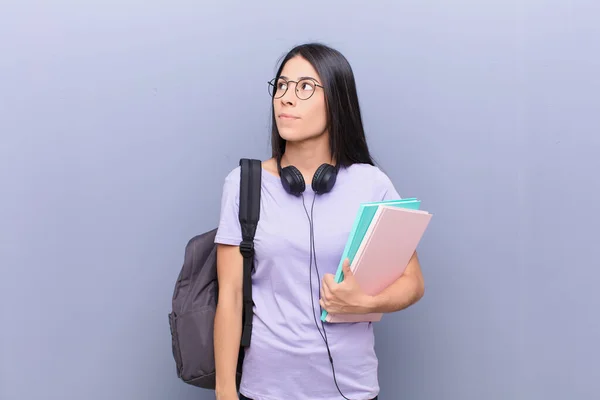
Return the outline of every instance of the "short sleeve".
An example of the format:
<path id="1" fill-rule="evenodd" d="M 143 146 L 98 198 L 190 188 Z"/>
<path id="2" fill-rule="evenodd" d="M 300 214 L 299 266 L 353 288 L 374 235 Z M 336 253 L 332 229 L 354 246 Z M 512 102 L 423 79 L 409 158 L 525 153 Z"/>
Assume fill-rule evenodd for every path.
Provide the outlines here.
<path id="1" fill-rule="evenodd" d="M 225 179 L 222 190 L 221 203 L 219 222 L 216 234 L 215 243 L 231 245 L 239 245 L 242 239 L 241 230 L 241 226 L 239 220 L 239 198 L 240 176 L 240 169 L 239 167 L 230 172 Z"/>
<path id="2" fill-rule="evenodd" d="M 401 197 L 397 191 L 392 181 L 383 171 L 379 170 L 379 181 L 381 185 L 381 201 L 396 200 L 401 199 Z"/>

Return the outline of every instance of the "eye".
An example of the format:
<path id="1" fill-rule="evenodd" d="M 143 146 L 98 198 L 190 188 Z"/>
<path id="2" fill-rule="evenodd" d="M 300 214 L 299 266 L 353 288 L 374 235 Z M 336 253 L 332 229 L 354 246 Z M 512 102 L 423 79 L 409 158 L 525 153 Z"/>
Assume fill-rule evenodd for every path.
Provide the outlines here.
<path id="1" fill-rule="evenodd" d="M 305 91 L 309 91 L 314 90 L 314 83 L 309 81 L 302 81 L 300 84 L 300 89 Z"/>

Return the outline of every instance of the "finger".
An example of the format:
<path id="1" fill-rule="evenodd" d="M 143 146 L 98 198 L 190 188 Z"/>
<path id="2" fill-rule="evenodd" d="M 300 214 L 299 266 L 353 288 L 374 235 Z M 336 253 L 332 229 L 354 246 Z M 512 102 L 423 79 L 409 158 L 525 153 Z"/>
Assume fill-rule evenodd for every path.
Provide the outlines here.
<path id="1" fill-rule="evenodd" d="M 334 276 L 331 274 L 325 274 L 323 278 L 323 286 L 326 287 L 331 290 L 331 289 L 335 283 L 334 280 Z"/>
<path id="2" fill-rule="evenodd" d="M 322 309 L 326 311 L 328 311 L 326 307 L 325 303 L 322 299 L 318 301 L 320 302 L 319 303 Z"/>
<path id="3" fill-rule="evenodd" d="M 343 272 L 345 277 L 347 277 L 354 276 L 350 267 L 350 263 L 348 258 L 347 257 L 343 264 Z"/>
<path id="4" fill-rule="evenodd" d="M 330 288 L 326 285 L 325 285 L 323 286 L 322 287 L 322 299 L 326 301 L 330 301 L 332 298 L 332 292 Z"/>

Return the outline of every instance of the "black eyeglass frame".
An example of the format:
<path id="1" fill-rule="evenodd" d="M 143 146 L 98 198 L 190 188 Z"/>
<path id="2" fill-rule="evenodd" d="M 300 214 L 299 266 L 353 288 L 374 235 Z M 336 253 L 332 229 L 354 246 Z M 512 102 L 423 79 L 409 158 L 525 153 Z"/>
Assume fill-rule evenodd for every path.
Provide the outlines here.
<path id="1" fill-rule="evenodd" d="M 281 96 L 275 97 L 276 89 L 275 85 L 275 81 L 281 78 L 274 78 L 267 82 L 269 86 L 268 89 L 273 88 L 273 94 L 270 93 L 270 89 L 269 92 L 270 96 L 274 99 L 278 99 L 284 97 L 287 92 L 289 88 L 289 83 L 295 83 L 295 87 L 294 92 L 297 98 L 301 100 L 308 100 L 314 95 L 315 91 L 314 91 L 306 98 L 301 98 L 298 94 L 298 83 L 304 81 L 310 81 L 317 87 L 324 89 L 324 86 L 320 85 L 314 78 L 304 78 L 298 81 L 290 80 L 284 80 L 288 85 L 288 86 Z"/>

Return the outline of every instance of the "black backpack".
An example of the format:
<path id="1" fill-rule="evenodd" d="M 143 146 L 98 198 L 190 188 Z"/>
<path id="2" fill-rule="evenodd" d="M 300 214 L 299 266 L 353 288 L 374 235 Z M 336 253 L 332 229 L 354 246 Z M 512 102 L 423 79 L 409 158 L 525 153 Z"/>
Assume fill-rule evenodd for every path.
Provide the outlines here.
<path id="1" fill-rule="evenodd" d="M 215 389 L 215 369 L 213 333 L 215 312 L 218 299 L 218 287 L 216 263 L 217 259 L 215 239 L 217 228 L 191 238 L 185 249 L 184 262 L 176 282 L 172 300 L 172 311 L 169 315 L 169 322 L 172 339 L 172 350 L 176 365 L 177 376 L 188 384 L 207 389 Z M 241 379 L 241 369 L 244 356 L 244 350 L 250 343 L 252 327 L 253 308 L 251 278 L 254 258 L 254 246 L 253 242 L 260 213 L 261 175 L 262 169 L 260 160 L 240 159 L 241 173 L 239 215 L 243 240 L 240 244 L 240 251 L 243 256 L 243 298 L 242 331 L 236 378 L 238 389 Z"/>

